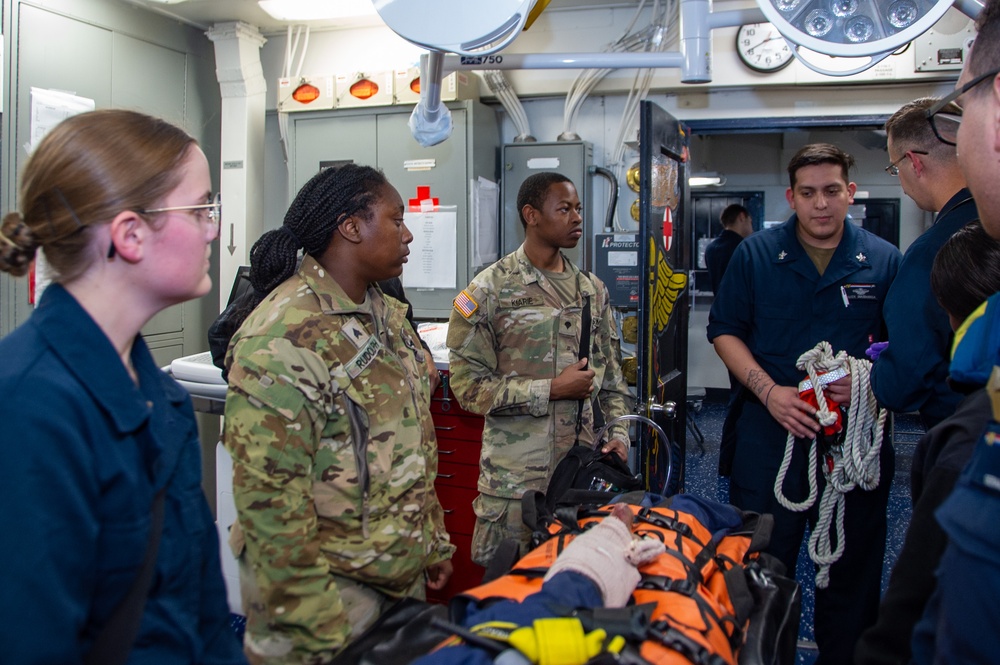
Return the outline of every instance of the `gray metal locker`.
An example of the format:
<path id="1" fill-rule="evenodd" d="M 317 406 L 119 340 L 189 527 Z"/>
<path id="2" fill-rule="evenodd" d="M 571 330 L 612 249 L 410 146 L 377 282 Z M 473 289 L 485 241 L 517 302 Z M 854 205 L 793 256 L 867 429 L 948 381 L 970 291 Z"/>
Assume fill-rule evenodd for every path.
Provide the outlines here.
<path id="1" fill-rule="evenodd" d="M 469 244 L 470 236 L 472 182 L 481 177 L 496 183 L 499 131 L 495 110 L 474 100 L 446 103 L 452 114 L 453 132 L 450 138 L 440 144 L 426 148 L 419 145 L 412 136 L 407 123 L 413 107 L 408 105 L 343 109 L 295 113 L 289 117 L 290 177 L 290 197 L 324 165 L 345 161 L 380 167 L 406 202 L 417 197 L 417 187 L 430 187 L 430 197 L 437 197 L 441 206 L 453 206 L 456 213 L 456 273 L 446 288 L 407 288 L 406 293 L 414 308 L 415 317 L 426 319 L 448 319 L 452 306 L 452 301 L 482 266 L 471 265 Z"/>
<path id="2" fill-rule="evenodd" d="M 501 256 L 517 250 L 525 238 L 516 203 L 518 191 L 522 182 L 533 173 L 548 171 L 560 173 L 572 179 L 583 207 L 584 233 L 577 247 L 563 252 L 579 267 L 589 267 L 589 243 L 596 231 L 588 222 L 593 219 L 589 172 L 593 159 L 593 144 L 581 141 L 506 144 L 502 149 L 502 187 Z"/>

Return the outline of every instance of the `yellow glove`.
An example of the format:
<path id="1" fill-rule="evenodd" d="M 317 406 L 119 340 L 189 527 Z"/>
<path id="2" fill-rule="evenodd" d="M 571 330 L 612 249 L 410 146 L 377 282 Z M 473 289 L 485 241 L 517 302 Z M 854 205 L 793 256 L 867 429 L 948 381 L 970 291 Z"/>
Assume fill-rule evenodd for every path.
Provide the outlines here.
<path id="1" fill-rule="evenodd" d="M 603 651 L 619 654 L 626 644 L 622 636 L 614 636 L 605 649 L 606 633 L 603 629 L 597 629 L 585 634 L 580 620 L 576 618 L 544 618 L 534 621 L 532 626 L 519 628 L 509 635 L 509 644 L 517 649 L 534 664 L 541 665 L 581 665 Z"/>

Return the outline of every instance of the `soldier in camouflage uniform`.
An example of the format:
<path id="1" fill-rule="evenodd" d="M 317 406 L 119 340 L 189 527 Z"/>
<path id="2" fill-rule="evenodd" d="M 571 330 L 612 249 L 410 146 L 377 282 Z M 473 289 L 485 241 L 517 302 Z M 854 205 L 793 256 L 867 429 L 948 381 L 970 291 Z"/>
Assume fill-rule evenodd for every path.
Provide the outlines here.
<path id="1" fill-rule="evenodd" d="M 594 446 L 594 397 L 606 421 L 629 412 L 633 401 L 621 371 L 620 342 L 606 287 L 597 277 L 580 271 L 560 250 L 575 247 L 582 234 L 581 205 L 574 186 L 566 177 L 555 173 L 538 173 L 528 178 L 521 186 L 517 202 L 526 240 L 520 248 L 480 273 L 456 299 L 449 326 L 451 387 L 463 408 L 485 416 L 477 500 L 473 501 L 477 519 L 473 537 L 472 559 L 487 566 L 502 539 L 515 538 L 525 552 L 531 534 L 521 521 L 520 498 L 527 489 L 545 490 L 555 466 L 579 438 L 581 444 Z M 627 457 L 628 426 L 621 422 L 611 428 L 603 449 Z M 584 307 L 591 312 L 590 350 L 581 355 L 581 330 Z M 584 403 L 578 427 L 580 400 Z"/>
<path id="2" fill-rule="evenodd" d="M 239 518 L 230 540 L 241 566 L 241 588 L 247 620 L 245 651 L 254 663 L 325 663 L 377 618 L 393 599 L 405 596 L 424 598 L 426 585 L 440 589 L 450 576 L 452 551 L 434 485 L 437 469 L 436 439 L 429 409 L 430 394 L 423 347 L 405 317 L 405 305 L 384 295 L 374 282 L 400 274 L 412 236 L 402 222 L 403 206 L 399 194 L 376 169 L 351 165 L 322 172 L 305 185 L 290 208 L 283 226 L 262 236 L 251 252 L 251 279 L 257 292 L 269 293 L 235 333 L 228 352 L 229 390 L 226 403 L 224 443 L 234 459 L 234 496 Z M 297 248 L 306 250 L 300 266 L 295 270 Z"/>

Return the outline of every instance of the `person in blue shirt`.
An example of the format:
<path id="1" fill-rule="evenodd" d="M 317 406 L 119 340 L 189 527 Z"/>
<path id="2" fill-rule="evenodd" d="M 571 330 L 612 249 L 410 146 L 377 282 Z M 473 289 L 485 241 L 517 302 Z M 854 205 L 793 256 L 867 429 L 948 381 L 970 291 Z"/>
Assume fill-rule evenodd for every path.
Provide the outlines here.
<path id="1" fill-rule="evenodd" d="M 832 144 L 810 144 L 797 151 L 788 165 L 790 185 L 785 196 L 794 214 L 785 224 L 751 235 L 737 249 L 710 312 L 707 336 L 730 371 L 744 384 L 742 411 L 736 425 L 736 440 L 730 486 L 730 502 L 745 510 L 773 514 L 776 522 L 769 550 L 794 572 L 806 525 L 816 525 L 817 505 L 804 512 L 792 512 L 778 502 L 774 488 L 789 432 L 798 440 L 795 445 L 805 450 L 820 428 L 814 407 L 799 397 L 798 384 L 806 376 L 795 367 L 799 356 L 827 340 L 834 350 L 862 360 L 871 341 L 884 338 L 882 305 L 902 258 L 894 246 L 848 221 L 847 212 L 857 186 L 848 177 L 853 158 Z M 858 636 L 876 619 L 886 536 L 886 508 L 894 467 L 892 446 L 883 444 L 880 451 L 881 476 L 874 491 L 855 489 L 846 493 L 844 553 L 830 569 L 828 587 L 816 591 L 815 630 L 820 665 L 850 662 Z M 796 499 L 807 496 L 809 465 L 804 454 L 795 455 L 785 477 L 785 494 Z M 826 395 L 843 406 L 850 402 L 850 374 L 826 386 Z M 825 484 L 820 476 L 820 492 Z"/>
<path id="2" fill-rule="evenodd" d="M 749 212 L 743 205 L 733 204 L 726 207 L 720 215 L 720 222 L 723 228 L 722 233 L 707 246 L 705 252 L 705 262 L 713 293 L 717 293 L 727 267 L 736 249 L 742 240 L 753 232 L 752 219 Z"/>
<path id="3" fill-rule="evenodd" d="M 970 384 L 987 381 L 985 390 L 974 394 L 975 402 L 969 403 L 962 434 L 977 432 L 971 452 L 963 441 L 948 441 L 943 452 L 963 452 L 967 461 L 951 491 L 933 514 L 947 539 L 935 573 L 935 583 L 923 615 L 914 628 L 911 644 L 914 664 L 921 665 L 936 663 L 994 663 L 1000 644 L 1000 605 L 996 602 L 1000 589 L 1000 531 L 996 527 L 1000 514 L 1000 440 L 1000 382 L 997 377 L 1000 367 L 1000 296 L 998 292 L 964 324 L 966 331 L 957 348 L 951 367 L 954 379 Z"/>
<path id="4" fill-rule="evenodd" d="M 717 294 L 727 267 L 740 242 L 753 232 L 752 219 L 747 208 L 738 204 L 731 204 L 724 209 L 720 216 L 723 232 L 709 244 L 705 251 L 705 261 L 713 294 Z M 730 473 L 733 453 L 735 446 L 735 423 L 739 416 L 739 393 L 742 387 L 738 379 L 729 371 L 730 395 L 727 406 L 727 413 L 723 426 L 720 445 L 719 474 L 727 477 Z"/>
<path id="5" fill-rule="evenodd" d="M 947 378 L 952 331 L 947 314 L 930 291 L 930 272 L 935 256 L 948 238 L 978 216 L 975 203 L 958 166 L 955 148 L 937 140 L 926 118 L 926 111 L 939 100 L 928 97 L 908 102 L 887 120 L 886 127 L 890 164 L 885 171 L 898 177 L 903 191 L 923 210 L 938 213 L 934 225 L 913 242 L 907 250 L 885 302 L 884 315 L 888 331 L 889 345 L 879 356 L 871 371 L 871 388 L 881 404 L 893 411 L 902 413 L 919 411 L 923 425 L 929 429 L 953 413 L 962 396 L 947 385 Z M 961 108 L 951 103 L 946 111 L 961 116 Z"/>
<path id="6" fill-rule="evenodd" d="M 990 358 L 977 377 L 957 366 L 947 381 L 963 398 L 952 415 L 940 422 L 921 437 L 914 450 L 910 478 L 912 513 L 903 544 L 892 570 L 888 586 L 882 599 L 877 623 L 863 634 L 855 654 L 855 665 L 905 665 L 911 661 L 911 639 L 915 625 L 922 615 L 935 586 L 935 573 L 948 540 L 933 514 L 951 493 L 991 413 L 989 398 L 983 386 L 993 363 Z M 963 323 L 993 294 L 1000 290 L 1000 241 L 990 237 L 977 220 L 956 231 L 942 246 L 933 262 L 930 278 L 932 292 L 945 311 L 953 329 L 964 330 Z"/>
<path id="7" fill-rule="evenodd" d="M 950 373 L 966 382 L 986 381 L 992 414 L 983 424 L 982 434 L 956 486 L 934 515 L 949 539 L 937 571 L 937 584 L 924 616 L 913 633 L 913 662 L 919 665 L 927 663 L 994 663 L 1000 650 L 1000 602 L 1000 528 L 1000 445 L 1000 379 L 1000 294 L 996 294 L 956 334 L 965 331 L 955 350 Z M 958 117 L 932 108 L 927 112 L 938 139 L 957 146 L 959 165 L 976 200 L 982 225 L 990 236 L 1000 240 L 1000 126 L 995 120 L 1000 116 L 1000 0 L 987 0 L 976 22 L 978 33 L 953 92 L 942 99 L 956 102 L 964 112 Z"/>
<path id="8" fill-rule="evenodd" d="M 0 341 L 0 417 L 5 432 L 0 444 L 0 520 L 8 540 L 0 552 L 0 637 L 4 662 L 20 664 L 129 663 L 232 665 L 246 662 L 230 624 L 215 524 L 201 486 L 201 448 L 189 394 L 159 369 L 139 331 L 158 311 L 208 293 L 211 245 L 219 233 L 219 203 L 212 195 L 208 160 L 190 135 L 165 121 L 132 111 L 105 109 L 71 117 L 52 129 L 32 152 L 21 175 L 17 212 L 6 215 L 0 225 L 0 270 L 20 277 L 41 248 L 53 277 L 28 320 Z"/>

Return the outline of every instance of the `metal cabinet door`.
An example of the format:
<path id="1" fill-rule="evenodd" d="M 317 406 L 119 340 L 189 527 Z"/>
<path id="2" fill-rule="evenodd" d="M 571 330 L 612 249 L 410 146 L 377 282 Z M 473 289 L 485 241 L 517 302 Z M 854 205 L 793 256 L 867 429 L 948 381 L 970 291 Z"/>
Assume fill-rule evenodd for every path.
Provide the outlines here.
<path id="1" fill-rule="evenodd" d="M 410 114 L 402 113 L 381 114 L 378 118 L 378 163 L 390 181 L 400 193 L 405 205 L 417 197 L 418 187 L 429 187 L 430 197 L 438 199 L 439 205 L 456 211 L 456 253 L 454 257 L 436 256 L 437 248 L 427 247 L 428 256 L 422 256 L 417 243 L 411 246 L 410 264 L 414 266 L 438 260 L 442 263 L 455 262 L 454 274 L 446 276 L 449 286 L 440 288 L 406 288 L 406 295 L 420 316 L 446 319 L 450 315 L 453 300 L 459 291 L 465 287 L 472 277 L 469 273 L 469 181 L 472 177 L 468 149 L 468 112 L 462 108 L 452 108 L 453 133 L 447 140 L 432 147 L 422 147 L 414 139 L 407 123 Z M 404 267 L 404 285 L 406 280 Z"/>
<path id="2" fill-rule="evenodd" d="M 368 114 L 350 115 L 339 114 L 335 115 L 299 116 L 294 119 L 294 158 L 289 195 L 292 199 L 302 186 L 320 170 L 321 166 L 331 166 L 341 162 L 350 162 L 370 166 L 378 166 L 376 143 L 376 116 Z"/>

